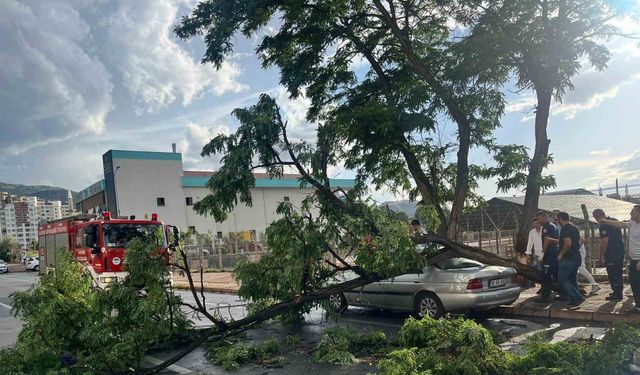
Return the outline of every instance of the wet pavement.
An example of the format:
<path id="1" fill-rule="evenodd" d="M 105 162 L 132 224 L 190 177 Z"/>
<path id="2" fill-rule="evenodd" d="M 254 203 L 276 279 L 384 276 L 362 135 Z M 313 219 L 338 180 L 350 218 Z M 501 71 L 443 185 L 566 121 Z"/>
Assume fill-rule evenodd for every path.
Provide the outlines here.
<path id="1" fill-rule="evenodd" d="M 205 358 L 203 348 L 197 349 L 162 373 L 169 374 L 246 374 L 250 375 L 277 374 L 285 375 L 312 372 L 320 374 L 343 374 L 356 375 L 376 372 L 374 361 L 365 360 L 355 364 L 344 366 L 314 363 L 312 352 L 324 329 L 336 324 L 371 330 L 381 330 L 391 337 L 395 336 L 408 314 L 351 307 L 336 319 L 330 319 L 321 309 L 315 309 L 308 315 L 306 324 L 299 328 L 293 328 L 276 322 L 266 323 L 248 332 L 247 337 L 248 341 L 258 343 L 274 337 L 279 341 L 285 366 L 281 368 L 271 368 L 255 365 L 244 365 L 239 371 L 229 372 L 211 364 Z M 544 332 L 549 340 L 560 341 L 593 337 L 597 338 L 604 333 L 607 323 L 585 322 L 540 318 L 515 319 L 502 316 L 489 315 L 481 317 L 474 317 L 476 321 L 499 334 L 505 340 L 500 345 L 507 350 L 519 351 L 530 336 L 538 332 Z M 21 327 L 19 322 L 9 315 L 11 303 L 9 295 L 15 291 L 28 289 L 38 279 L 35 273 L 0 274 L 0 347 L 7 347 L 14 344 Z M 204 292 L 205 303 L 212 313 L 216 313 L 227 319 L 242 319 L 246 313 L 243 302 L 237 295 L 229 294 Z M 176 353 L 177 351 L 152 353 L 147 359 L 149 365 L 156 364 Z M 300 339 L 300 344 L 293 347 L 287 346 L 286 335 L 297 335 Z M 177 292 L 187 303 L 193 303 L 194 299 L 190 291 L 178 290 Z M 192 319 L 197 326 L 202 327 L 210 325 L 209 321 L 193 314 Z"/>

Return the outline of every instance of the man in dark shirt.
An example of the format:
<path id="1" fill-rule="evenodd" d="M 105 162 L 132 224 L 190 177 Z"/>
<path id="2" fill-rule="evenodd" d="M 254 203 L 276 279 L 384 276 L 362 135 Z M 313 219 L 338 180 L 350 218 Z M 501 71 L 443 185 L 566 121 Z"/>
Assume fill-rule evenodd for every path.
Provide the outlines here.
<path id="1" fill-rule="evenodd" d="M 625 250 L 621 230 L 609 224 L 603 223 L 599 225 L 599 233 L 601 241 L 601 254 L 603 254 L 609 280 L 612 288 L 612 293 L 606 299 L 612 301 L 618 301 L 623 299 L 623 269 Z M 597 209 L 593 211 L 593 217 L 599 222 L 605 219 L 607 220 L 618 221 L 606 216 L 605 212 L 601 209 Z"/>
<path id="2" fill-rule="evenodd" d="M 558 221 L 562 227 L 560 234 L 560 250 L 558 256 L 558 281 L 561 287 L 570 298 L 569 307 L 577 307 L 586 300 L 580 294 L 577 283 L 577 273 L 581 263 L 581 256 L 579 251 L 581 238 L 579 229 L 571 223 L 569 215 L 565 212 L 558 213 Z"/>
<path id="3" fill-rule="evenodd" d="M 558 265 L 557 256 L 559 251 L 558 246 L 558 233 L 555 226 L 550 222 L 546 212 L 541 211 L 536 214 L 536 218 L 538 222 L 542 227 L 543 256 L 542 263 L 545 268 L 543 285 L 539 293 L 541 295 L 535 300 L 538 302 L 546 302 L 550 299 L 550 295 L 552 290 L 551 286 L 558 276 Z"/>

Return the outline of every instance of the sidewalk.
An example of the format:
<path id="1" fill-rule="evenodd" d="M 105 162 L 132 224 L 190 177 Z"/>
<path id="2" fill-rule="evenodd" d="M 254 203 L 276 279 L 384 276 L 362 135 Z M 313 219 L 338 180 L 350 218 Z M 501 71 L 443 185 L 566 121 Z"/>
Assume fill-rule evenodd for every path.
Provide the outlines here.
<path id="1" fill-rule="evenodd" d="M 579 308 L 572 310 L 565 308 L 567 301 L 554 301 L 550 303 L 538 303 L 533 301 L 537 296 L 536 292 L 539 287 L 530 288 L 522 291 L 519 299 L 512 305 L 501 307 L 496 310 L 496 314 L 507 316 L 532 317 L 556 319 L 566 319 L 577 320 L 587 322 L 640 322 L 640 314 L 632 313 L 626 313 L 625 311 L 633 306 L 630 288 L 627 284 L 624 291 L 624 297 L 622 301 L 609 301 L 605 300 L 611 291 L 609 283 L 599 283 L 602 289 L 595 295 L 588 296 L 586 302 L 582 304 Z M 585 290 L 589 291 L 591 287 L 587 286 Z"/>
<path id="2" fill-rule="evenodd" d="M 208 292 L 238 294 L 239 286 L 233 278 L 232 272 L 208 272 L 203 274 L 203 282 L 204 290 Z M 181 289 L 189 289 L 189 284 L 186 276 L 182 276 L 178 273 L 174 273 L 173 278 L 174 288 Z M 192 273 L 193 282 L 198 290 L 200 287 L 200 273 Z"/>

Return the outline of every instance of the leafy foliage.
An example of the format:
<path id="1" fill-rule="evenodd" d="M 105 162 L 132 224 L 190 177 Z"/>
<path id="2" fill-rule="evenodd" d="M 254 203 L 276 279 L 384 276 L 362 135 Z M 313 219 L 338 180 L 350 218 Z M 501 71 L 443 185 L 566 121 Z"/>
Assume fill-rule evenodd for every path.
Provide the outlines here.
<path id="1" fill-rule="evenodd" d="M 142 358 L 151 347 L 164 345 L 188 334 L 191 325 L 180 309 L 180 298 L 164 289 L 167 272 L 166 260 L 162 257 L 148 256 L 157 250 L 156 245 L 147 245 L 139 239 L 129 242 L 125 266 L 130 275 L 121 283 L 112 285 L 106 290 L 92 288 L 92 281 L 80 263 L 74 261 L 70 253 L 63 251 L 58 252 L 56 270 L 43 276 L 40 283 L 25 292 L 15 293 L 12 314 L 22 321 L 23 327 L 15 348 L 0 354 L 0 361 L 17 374 L 41 373 L 47 370 L 61 371 L 66 367 L 94 373 L 126 371 L 130 368 L 140 367 Z M 142 287 L 146 293 L 145 299 L 137 296 Z"/>
<path id="2" fill-rule="evenodd" d="M 527 354 L 518 355 L 502 351 L 495 343 L 490 332 L 474 322 L 460 318 L 451 320 L 442 319 L 438 321 L 428 318 L 417 320 L 409 318 L 401 329 L 399 336 L 400 343 L 404 348 L 391 352 L 377 364 L 382 375 L 419 374 L 493 374 L 497 375 L 528 374 L 568 374 L 595 375 L 600 374 L 613 375 L 624 374 L 640 343 L 640 328 L 633 326 L 620 326 L 609 329 L 601 341 L 589 340 L 573 342 L 548 343 L 541 334 L 533 336 L 527 344 Z"/>
<path id="3" fill-rule="evenodd" d="M 227 371 L 237 370 L 243 365 L 251 362 L 258 363 L 262 363 L 267 361 L 276 356 L 280 353 L 280 347 L 277 339 L 270 339 L 258 345 L 251 345 L 223 340 L 215 342 L 208 347 L 206 353 L 206 358 L 215 364 L 223 366 Z"/>
<path id="4" fill-rule="evenodd" d="M 4 262 L 9 262 L 10 260 L 12 250 L 17 248 L 19 246 L 15 240 L 16 239 L 10 238 L 12 237 L 8 237 L 1 240 L 0 241 L 0 259 L 6 261 Z"/>
<path id="5" fill-rule="evenodd" d="M 356 356 L 382 352 L 388 350 L 391 343 L 382 331 L 378 331 L 364 332 L 340 326 L 334 326 L 324 330 L 321 339 L 315 349 L 314 358 L 317 362 L 337 364 L 347 364 L 357 362 Z"/>

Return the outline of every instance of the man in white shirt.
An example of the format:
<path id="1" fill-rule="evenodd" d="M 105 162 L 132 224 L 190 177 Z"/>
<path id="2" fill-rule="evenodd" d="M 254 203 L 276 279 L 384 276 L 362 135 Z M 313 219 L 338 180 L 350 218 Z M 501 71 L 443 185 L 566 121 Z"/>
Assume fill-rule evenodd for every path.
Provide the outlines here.
<path id="1" fill-rule="evenodd" d="M 526 254 L 532 259 L 532 264 L 534 265 L 542 261 L 543 253 L 542 228 L 536 219 L 533 222 L 533 226 L 529 233 L 528 241 L 526 250 Z"/>
<path id="2" fill-rule="evenodd" d="M 631 260 L 629 267 L 629 281 L 632 291 L 635 304 L 629 311 L 630 312 L 640 313 L 640 205 L 635 205 L 630 214 L 632 220 L 624 222 L 621 222 L 603 219 L 599 220 L 600 223 L 605 224 L 622 229 L 628 229 L 629 233 L 629 241 L 628 255 Z"/>

